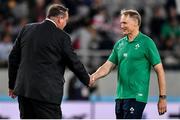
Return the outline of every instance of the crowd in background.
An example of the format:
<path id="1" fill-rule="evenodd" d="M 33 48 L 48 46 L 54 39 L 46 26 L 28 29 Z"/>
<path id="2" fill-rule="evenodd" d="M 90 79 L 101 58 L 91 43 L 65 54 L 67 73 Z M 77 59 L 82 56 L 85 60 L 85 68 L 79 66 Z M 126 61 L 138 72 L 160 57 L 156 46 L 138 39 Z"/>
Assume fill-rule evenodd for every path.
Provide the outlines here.
<path id="1" fill-rule="evenodd" d="M 175 70 L 180 69 L 180 16 L 180 3 L 176 2 L 179 0 L 137 0 L 139 1 L 131 0 L 31 0 L 27 1 L 23 0 L 0 0 L 0 67 L 7 67 L 8 56 L 13 46 L 15 40 L 22 27 L 28 23 L 35 22 L 40 22 L 45 19 L 46 9 L 49 5 L 53 3 L 62 4 L 69 8 L 70 19 L 65 31 L 71 35 L 73 48 L 76 49 L 82 61 L 85 65 L 90 73 L 91 72 L 98 68 L 107 58 L 111 51 L 115 42 L 123 37 L 121 33 L 120 26 L 120 10 L 130 8 L 138 10 L 142 17 L 142 22 L 140 30 L 144 33 L 148 35 L 153 39 L 157 46 L 160 52 L 165 69 L 171 69 Z M 82 99 L 87 100 L 90 94 L 97 89 L 96 85 L 93 89 L 88 89 L 84 87 L 78 82 L 77 78 L 73 76 L 69 83 L 69 99 L 75 100 L 76 99 Z M 71 96 L 71 92 L 73 95 Z"/>
<path id="2" fill-rule="evenodd" d="M 121 34 L 119 18 L 120 10 L 124 9 L 129 8 L 137 9 L 140 13 L 142 17 L 142 21 L 141 30 L 144 33 L 149 35 L 155 42 L 160 52 L 164 65 L 166 69 L 180 69 L 180 23 L 179 14 L 180 8 L 178 7 L 179 3 L 175 0 L 156 0 L 146 1 L 140 0 L 136 1 L 130 0 L 33 0 L 29 1 L 21 0 L 0 0 L 0 67 L 7 67 L 7 62 L 9 53 L 12 48 L 14 42 L 19 32 L 25 24 L 33 22 L 42 22 L 45 18 L 46 10 L 47 6 L 53 3 L 63 4 L 69 8 L 70 18 L 69 23 L 65 29 L 71 36 L 74 49 L 81 51 L 80 57 L 83 62 L 90 70 L 95 69 L 104 62 L 109 54 L 109 52 L 106 54 L 102 54 L 105 52 L 100 52 L 100 57 L 98 53 L 98 55 L 92 55 L 102 50 L 111 50 L 115 42 L 123 36 Z"/>

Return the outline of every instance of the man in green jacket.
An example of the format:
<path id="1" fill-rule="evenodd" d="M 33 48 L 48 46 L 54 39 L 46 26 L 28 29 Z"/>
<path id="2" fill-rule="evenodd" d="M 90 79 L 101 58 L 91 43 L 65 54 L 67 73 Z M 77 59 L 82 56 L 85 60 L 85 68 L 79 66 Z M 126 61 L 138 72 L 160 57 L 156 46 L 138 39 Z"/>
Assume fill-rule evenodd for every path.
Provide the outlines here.
<path id="1" fill-rule="evenodd" d="M 121 10 L 121 18 L 120 20 L 122 32 L 125 36 L 121 39 L 115 44 L 111 54 L 108 59 L 96 72 L 91 75 L 91 85 L 93 85 L 95 81 L 109 74 L 114 67 L 117 66 L 118 72 L 118 77 L 116 95 L 116 103 L 115 110 L 117 119 L 127 119 L 131 118 L 134 119 L 138 119 L 142 118 L 142 114 L 147 102 L 149 89 L 149 84 L 151 68 L 152 65 L 156 72 L 158 80 L 159 86 L 159 92 L 158 111 L 160 115 L 165 113 L 167 111 L 166 98 L 166 87 L 165 74 L 157 48 L 152 39 L 147 36 L 139 31 L 139 29 L 141 22 L 141 17 L 139 13 L 135 10 Z"/>

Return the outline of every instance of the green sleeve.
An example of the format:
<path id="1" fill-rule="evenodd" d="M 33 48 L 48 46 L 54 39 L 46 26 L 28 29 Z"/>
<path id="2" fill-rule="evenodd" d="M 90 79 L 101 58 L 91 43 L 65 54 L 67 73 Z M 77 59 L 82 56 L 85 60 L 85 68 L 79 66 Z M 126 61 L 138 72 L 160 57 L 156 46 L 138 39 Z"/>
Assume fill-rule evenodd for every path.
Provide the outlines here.
<path id="1" fill-rule="evenodd" d="M 146 46 L 146 56 L 148 60 L 151 64 L 151 65 L 155 66 L 154 65 L 161 63 L 161 59 L 157 48 L 155 44 L 152 39 L 148 39 L 145 46 Z"/>
<path id="2" fill-rule="evenodd" d="M 118 57 L 116 49 L 117 44 L 116 46 L 116 43 L 108 59 L 108 61 L 109 61 L 117 65 L 118 63 Z"/>

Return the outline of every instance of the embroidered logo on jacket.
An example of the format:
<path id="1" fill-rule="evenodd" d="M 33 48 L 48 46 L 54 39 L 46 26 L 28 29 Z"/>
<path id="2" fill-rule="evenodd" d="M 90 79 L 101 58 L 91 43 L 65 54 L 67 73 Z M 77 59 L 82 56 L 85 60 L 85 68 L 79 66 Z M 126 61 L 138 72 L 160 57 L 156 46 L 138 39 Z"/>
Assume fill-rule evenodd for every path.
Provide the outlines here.
<path id="1" fill-rule="evenodd" d="M 141 46 L 138 44 L 137 44 L 135 45 L 135 49 L 137 49 Z"/>

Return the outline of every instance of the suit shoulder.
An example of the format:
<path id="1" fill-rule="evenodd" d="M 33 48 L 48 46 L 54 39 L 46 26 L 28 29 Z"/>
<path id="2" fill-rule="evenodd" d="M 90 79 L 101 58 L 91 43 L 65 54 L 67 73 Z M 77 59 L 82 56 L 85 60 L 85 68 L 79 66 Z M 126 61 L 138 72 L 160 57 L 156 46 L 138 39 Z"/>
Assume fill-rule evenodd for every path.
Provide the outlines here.
<path id="1" fill-rule="evenodd" d="M 62 30 L 63 34 L 68 38 L 70 38 L 70 35 L 66 32 Z"/>
<path id="2" fill-rule="evenodd" d="M 40 24 L 38 23 L 29 23 L 24 26 L 24 31 L 26 31 L 34 28 L 38 26 Z"/>
<path id="3" fill-rule="evenodd" d="M 36 26 L 40 23 L 29 23 L 24 26 L 26 27 L 31 27 Z"/>
<path id="4" fill-rule="evenodd" d="M 58 30 L 58 34 L 62 37 L 69 40 L 71 39 L 69 34 L 66 32 L 57 28 Z"/>

